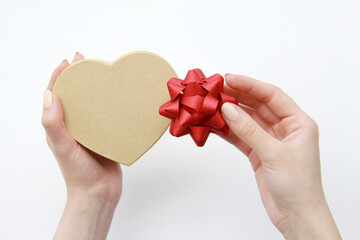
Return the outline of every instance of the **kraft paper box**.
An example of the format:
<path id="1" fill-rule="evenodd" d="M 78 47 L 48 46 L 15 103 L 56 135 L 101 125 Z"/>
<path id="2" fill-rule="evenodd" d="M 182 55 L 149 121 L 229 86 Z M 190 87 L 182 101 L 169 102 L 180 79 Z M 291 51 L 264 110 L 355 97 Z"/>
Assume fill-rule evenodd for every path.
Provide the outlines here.
<path id="1" fill-rule="evenodd" d="M 132 164 L 154 145 L 169 126 L 170 120 L 159 115 L 159 106 L 169 99 L 169 95 L 166 84 L 169 79 L 177 76 L 173 68 L 161 57 L 153 53 L 142 51 L 137 51 L 126 54 L 112 63 L 99 60 L 89 59 L 82 60 L 71 65 L 63 71 L 57 80 L 53 91 L 60 98 L 64 111 L 64 119 L 66 127 L 74 139 L 87 148 L 105 157 L 128 166 Z"/>

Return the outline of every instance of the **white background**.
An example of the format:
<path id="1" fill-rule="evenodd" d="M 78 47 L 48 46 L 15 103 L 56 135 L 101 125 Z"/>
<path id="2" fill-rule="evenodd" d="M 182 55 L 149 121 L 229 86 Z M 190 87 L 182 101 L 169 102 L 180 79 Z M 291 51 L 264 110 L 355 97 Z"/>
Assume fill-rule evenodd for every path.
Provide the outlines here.
<path id="1" fill-rule="evenodd" d="M 71 59 L 77 50 L 89 57 L 112 61 L 127 52 L 139 49 L 152 51 L 166 58 L 182 78 L 190 68 L 200 67 L 206 75 L 229 72 L 246 74 L 281 87 L 319 124 L 322 165 L 323 183 L 328 202 L 344 239 L 359 239 L 360 163 L 359 151 L 360 115 L 360 5 L 359 1 L 198 1 L 182 1 L 175 3 L 160 1 L 1 1 L 0 16 L 0 67 L 1 71 L 0 100 L 0 239 L 50 239 L 55 231 L 66 199 L 66 191 L 61 173 L 46 143 L 40 122 L 42 107 L 42 95 L 53 69 L 65 58 Z M 197 148 L 190 137 L 174 138 L 167 132 L 154 147 L 131 167 L 124 166 L 124 187 L 122 197 L 114 216 L 108 239 L 282 239 L 281 235 L 269 220 L 260 200 L 253 173 L 247 159 L 235 148 L 216 136 L 210 136 L 204 148 Z"/>

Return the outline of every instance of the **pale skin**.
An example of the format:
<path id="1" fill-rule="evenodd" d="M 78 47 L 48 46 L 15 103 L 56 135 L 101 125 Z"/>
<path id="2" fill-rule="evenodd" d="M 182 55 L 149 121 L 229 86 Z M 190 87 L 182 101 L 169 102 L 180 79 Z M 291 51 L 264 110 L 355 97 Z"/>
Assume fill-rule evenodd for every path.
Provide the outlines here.
<path id="1" fill-rule="evenodd" d="M 224 118 L 230 128 L 230 134 L 222 137 L 235 146 L 248 157 L 254 171 L 261 198 L 267 212 L 273 224 L 283 235 L 285 239 L 341 239 L 340 235 L 325 199 L 321 181 L 320 163 L 318 137 L 318 129 L 316 123 L 297 106 L 295 102 L 277 87 L 242 75 L 227 74 L 225 78 L 226 83 L 224 92 L 233 96 L 238 100 L 240 106 L 225 102 L 221 109 Z M 119 164 L 98 155 L 90 151 L 76 142 L 68 133 L 63 122 L 63 113 L 60 100 L 52 91 L 57 78 L 64 69 L 70 65 L 65 59 L 55 70 L 51 77 L 48 87 L 44 94 L 44 103 L 42 121 L 46 134 L 46 138 L 49 146 L 53 152 L 64 177 L 67 189 L 67 199 L 64 211 L 53 239 L 105 239 L 111 224 L 113 214 L 121 196 L 122 188 L 122 172 Z M 73 63 L 84 58 L 82 54 L 76 52 Z"/>

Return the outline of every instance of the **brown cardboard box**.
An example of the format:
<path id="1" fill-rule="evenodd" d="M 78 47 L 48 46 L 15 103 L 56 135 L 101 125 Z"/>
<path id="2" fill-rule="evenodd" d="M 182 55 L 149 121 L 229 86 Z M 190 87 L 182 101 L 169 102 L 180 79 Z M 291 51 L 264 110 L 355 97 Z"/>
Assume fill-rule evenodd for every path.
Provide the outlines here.
<path id="1" fill-rule="evenodd" d="M 155 144 L 169 126 L 170 121 L 158 114 L 159 106 L 169 100 L 166 82 L 171 78 L 176 76 L 174 69 L 161 57 L 153 53 L 142 51 L 137 51 L 126 54 L 112 63 L 91 59 L 86 59 L 73 64 L 64 70 L 57 80 L 53 91 L 60 99 L 63 104 L 65 125 L 72 136 L 80 143 L 91 150 L 105 157 L 126 165 L 131 165 Z"/>

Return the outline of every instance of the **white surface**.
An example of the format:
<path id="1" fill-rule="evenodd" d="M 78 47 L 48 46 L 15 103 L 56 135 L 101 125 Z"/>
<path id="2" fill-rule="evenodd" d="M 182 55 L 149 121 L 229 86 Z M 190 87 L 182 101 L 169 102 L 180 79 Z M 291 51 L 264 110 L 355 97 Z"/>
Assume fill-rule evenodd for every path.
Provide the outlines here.
<path id="1" fill-rule="evenodd" d="M 55 231 L 64 206 L 66 196 L 64 183 L 56 162 L 46 144 L 40 121 L 42 106 L 42 95 L 52 71 L 64 58 L 71 59 L 77 49 L 87 57 L 112 61 L 128 51 L 143 49 L 155 52 L 169 61 L 181 77 L 191 68 L 200 67 L 206 75 L 229 72 L 246 74 L 279 86 L 292 96 L 303 109 L 317 121 L 320 127 L 323 183 L 328 201 L 344 239 L 360 239 L 359 206 L 360 159 L 359 154 L 360 92 L 360 6 L 359 1 L 237 1 L 183 1 L 176 3 L 149 1 L 45 1 L 2 2 L 0 10 L 0 64 L 1 68 L 0 107 L 1 111 L 0 140 L 0 239 L 50 239 Z M 261 203 L 251 168 L 246 158 L 233 147 L 215 136 L 211 136 L 204 148 L 197 148 L 189 137 L 177 139 L 167 133 L 150 151 L 131 167 L 124 167 L 124 189 L 107 239 L 283 239 L 269 220 Z"/>

